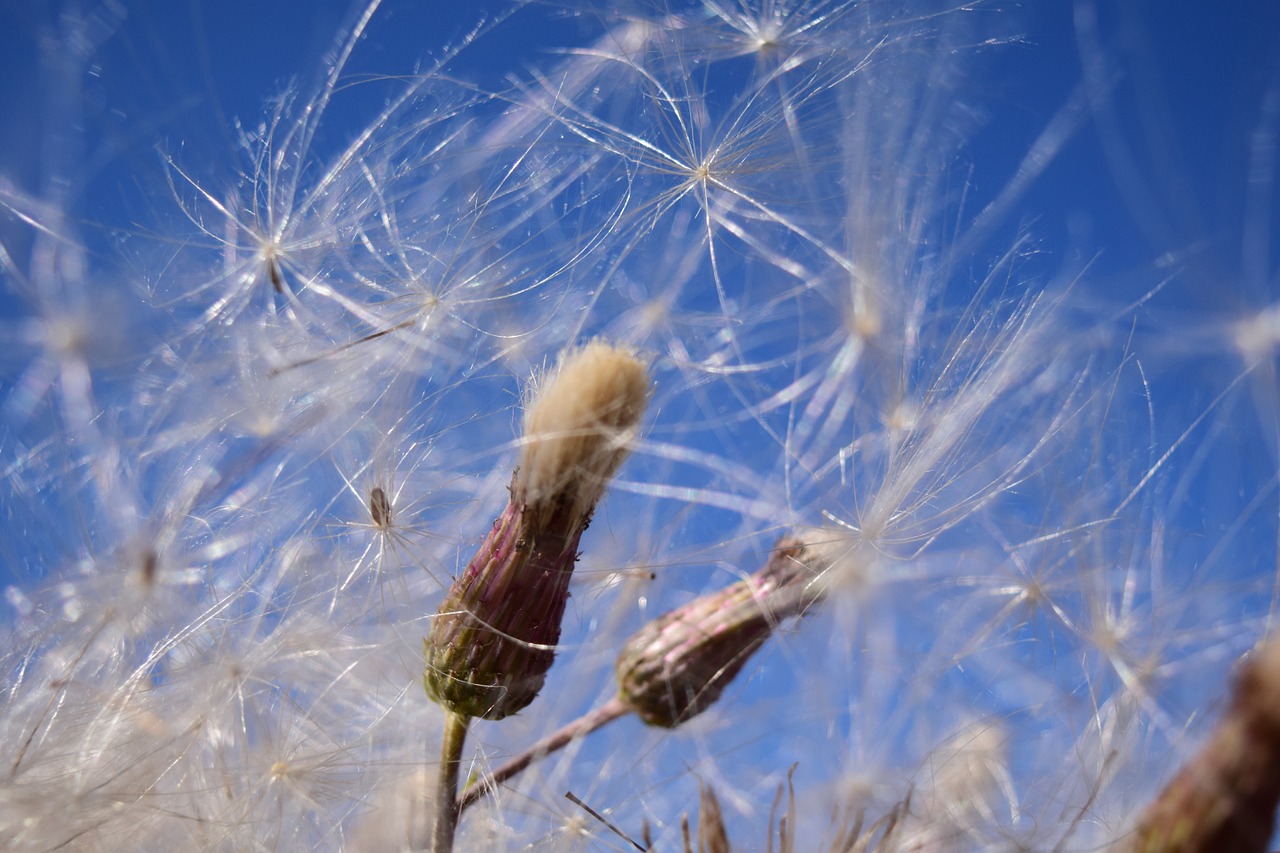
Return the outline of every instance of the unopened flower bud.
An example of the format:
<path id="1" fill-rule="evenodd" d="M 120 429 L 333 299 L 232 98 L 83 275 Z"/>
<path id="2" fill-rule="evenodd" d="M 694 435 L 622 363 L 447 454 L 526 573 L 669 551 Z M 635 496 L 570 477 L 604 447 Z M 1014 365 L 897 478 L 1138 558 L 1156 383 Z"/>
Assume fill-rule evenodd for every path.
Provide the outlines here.
<path id="1" fill-rule="evenodd" d="M 649 380 L 645 366 L 631 353 L 596 341 L 563 357 L 556 371 L 540 384 L 525 412 L 525 442 L 511 486 L 511 498 L 485 541 L 443 601 L 425 643 L 426 659 L 424 682 L 429 696 L 459 715 L 497 720 L 525 708 L 536 696 L 553 661 L 579 541 L 606 486 L 630 450 L 647 401 Z"/>
<path id="2" fill-rule="evenodd" d="M 1265 853 L 1273 832 L 1275 812 L 1280 801 L 1280 641 L 1269 641 L 1245 664 L 1237 680 L 1228 709 L 1207 742 L 1143 813 L 1135 829 L 1114 846 L 1115 853 L 1215 853 L 1222 850 L 1237 853 Z"/>
<path id="3" fill-rule="evenodd" d="M 820 597 L 813 582 L 819 570 L 814 554 L 799 538 L 785 537 L 779 541 L 765 566 L 754 574 L 726 588 L 701 597 L 654 620 L 629 639 L 615 666 L 621 699 L 648 724 L 673 728 L 710 707 L 783 619 L 802 613 Z"/>

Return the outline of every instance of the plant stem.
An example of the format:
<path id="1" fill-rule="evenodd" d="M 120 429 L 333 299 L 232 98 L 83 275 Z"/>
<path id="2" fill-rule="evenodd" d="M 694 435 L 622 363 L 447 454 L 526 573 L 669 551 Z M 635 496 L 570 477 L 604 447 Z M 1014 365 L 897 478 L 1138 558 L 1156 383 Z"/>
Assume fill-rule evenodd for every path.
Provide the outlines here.
<path id="1" fill-rule="evenodd" d="M 490 793 L 501 784 L 516 775 L 532 763 L 560 749 L 576 738 L 583 737 L 610 722 L 630 712 L 631 708 L 622 701 L 620 697 L 616 696 L 603 705 L 587 713 L 534 744 L 487 776 L 470 784 L 458 799 L 457 810 L 459 814 L 470 805 Z"/>
<path id="2" fill-rule="evenodd" d="M 436 795 L 436 814 L 432 849 L 433 853 L 451 853 L 460 809 L 457 798 L 458 780 L 462 754 L 470 717 L 448 711 L 446 717 L 441 749 L 441 757 Z"/>

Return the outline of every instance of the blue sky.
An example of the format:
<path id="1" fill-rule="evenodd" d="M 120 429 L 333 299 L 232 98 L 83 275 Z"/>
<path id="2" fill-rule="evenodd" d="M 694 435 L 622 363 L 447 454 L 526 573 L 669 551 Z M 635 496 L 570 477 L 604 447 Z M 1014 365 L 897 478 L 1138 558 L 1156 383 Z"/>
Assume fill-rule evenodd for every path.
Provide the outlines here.
<path id="1" fill-rule="evenodd" d="M 1056 252 L 1102 253 L 1101 266 L 1144 288 L 1129 272 L 1157 256 L 1197 246 L 1195 268 L 1208 277 L 1228 273 L 1239 260 L 1247 145 L 1265 90 L 1276 85 L 1275 53 L 1280 50 L 1280 9 L 1265 0 L 1216 5 L 1181 1 L 1097 4 L 1097 45 L 1083 44 L 1077 37 L 1083 4 L 1063 2 L 1012 4 L 991 16 L 1002 33 L 1022 34 L 1022 43 L 992 49 L 985 63 L 990 72 L 975 100 L 986 113 L 984 125 L 964 154 L 975 161 L 974 196 L 994 194 L 1037 137 L 1080 88 L 1083 52 L 1112 86 L 1105 145 L 1096 122 L 1073 122 L 1076 129 L 1009 220 L 1017 225 L 1034 216 L 1041 236 Z M 87 83 L 86 141 L 107 146 L 103 172 L 122 164 L 125 173 L 145 168 L 150 151 L 162 143 L 208 146 L 210 157 L 229 158 L 233 142 L 225 127 L 236 116 L 249 124 L 261 117 L 264 101 L 295 80 L 305 88 L 318 78 L 317 59 L 333 47 L 335 33 L 354 16 L 348 3 L 194 3 L 129 2 L 124 19 L 92 4 L 65 4 L 102 18 L 111 35 L 96 56 Z M 37 85 L 40 37 L 54 30 L 58 4 L 11 1 L 0 6 L 0 73 L 1 157 L 11 175 L 31 175 L 42 116 L 55 122 L 56 86 Z M 465 35 L 489 4 L 399 3 L 385 2 L 349 67 L 353 75 L 407 73 Z M 519 26 L 496 27 L 464 52 L 453 67 L 460 78 L 492 86 L 512 71 L 546 62 L 548 50 L 580 40 L 590 25 L 554 10 L 554 5 L 517 12 Z M 325 127 L 336 138 L 362 126 L 356 98 L 339 99 Z"/>

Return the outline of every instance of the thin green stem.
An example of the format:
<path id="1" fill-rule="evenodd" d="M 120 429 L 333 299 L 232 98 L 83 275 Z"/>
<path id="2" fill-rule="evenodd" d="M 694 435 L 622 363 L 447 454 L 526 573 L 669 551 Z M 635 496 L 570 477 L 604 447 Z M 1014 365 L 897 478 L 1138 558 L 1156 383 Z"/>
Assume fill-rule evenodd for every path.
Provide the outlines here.
<path id="1" fill-rule="evenodd" d="M 436 795 L 436 812 L 432 851 L 436 853 L 451 853 L 460 809 L 457 798 L 457 791 L 461 759 L 470 717 L 448 711 L 446 717 L 441 749 L 441 757 Z"/>
<path id="2" fill-rule="evenodd" d="M 615 696 L 605 704 L 587 713 L 532 745 L 487 776 L 470 784 L 463 792 L 458 801 L 459 814 L 473 803 L 490 793 L 505 781 L 513 777 L 534 762 L 560 749 L 576 738 L 583 737 L 615 719 L 630 712 L 631 708 L 622 701 L 620 697 Z"/>

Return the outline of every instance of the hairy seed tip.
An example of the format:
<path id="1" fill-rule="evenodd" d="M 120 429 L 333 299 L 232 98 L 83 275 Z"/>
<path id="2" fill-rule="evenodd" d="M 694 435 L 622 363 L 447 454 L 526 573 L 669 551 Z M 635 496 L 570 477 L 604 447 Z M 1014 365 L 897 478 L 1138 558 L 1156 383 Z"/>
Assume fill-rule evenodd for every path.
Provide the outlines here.
<path id="1" fill-rule="evenodd" d="M 710 707 L 783 619 L 803 613 L 822 596 L 813 582 L 822 568 L 817 555 L 798 537 L 782 537 L 764 567 L 752 575 L 721 590 L 703 596 L 652 621 L 628 640 L 615 665 L 620 697 L 647 724 L 669 728 L 677 726 Z"/>
<path id="2" fill-rule="evenodd" d="M 537 696 L 553 661 L 579 541 L 608 482 L 627 455 L 647 403 L 650 384 L 646 367 L 631 353 L 597 341 L 562 357 L 556 370 L 542 381 L 527 405 L 524 442 L 508 505 L 495 522 L 489 535 L 444 599 L 425 644 L 424 684 L 429 695 L 447 709 L 461 715 L 496 720 L 523 709 Z"/>
<path id="3" fill-rule="evenodd" d="M 572 524 L 584 524 L 608 483 L 629 452 L 649 397 L 649 377 L 645 366 L 633 353 L 596 340 L 579 349 L 562 355 L 555 370 L 536 383 L 523 420 L 525 441 L 512 487 L 513 497 L 540 514 L 567 510 Z"/>
<path id="4" fill-rule="evenodd" d="M 1213 853 L 1230 850 L 1236 853 L 1264 853 L 1272 836 L 1277 805 L 1280 801 L 1280 639 L 1266 641 L 1241 668 L 1226 713 L 1199 752 L 1189 760 L 1143 813 L 1134 830 L 1113 846 L 1113 853 Z"/>

